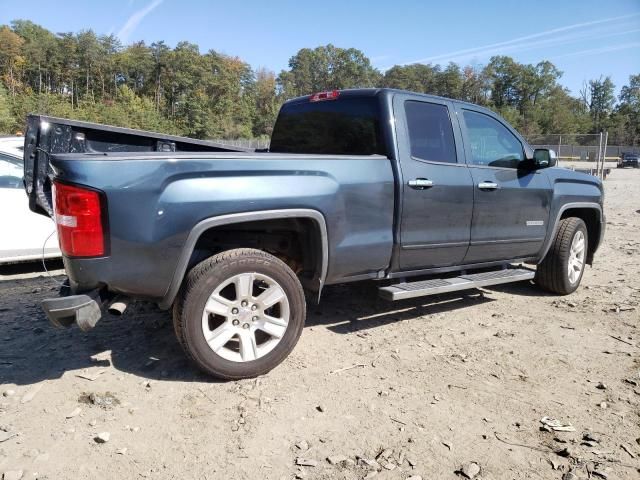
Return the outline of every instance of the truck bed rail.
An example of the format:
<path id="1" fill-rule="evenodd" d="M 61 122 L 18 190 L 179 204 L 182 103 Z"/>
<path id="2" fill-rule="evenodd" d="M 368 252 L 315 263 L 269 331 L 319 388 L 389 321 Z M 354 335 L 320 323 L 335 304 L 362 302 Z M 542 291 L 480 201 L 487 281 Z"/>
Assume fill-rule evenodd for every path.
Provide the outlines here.
<path id="1" fill-rule="evenodd" d="M 52 217 L 51 185 L 49 159 L 51 154 L 72 153 L 84 153 L 98 155 L 108 153 L 143 152 L 250 152 L 254 150 L 235 147 L 229 147 L 218 143 L 158 133 L 40 115 L 28 115 L 24 151 L 24 181 L 31 211 Z"/>

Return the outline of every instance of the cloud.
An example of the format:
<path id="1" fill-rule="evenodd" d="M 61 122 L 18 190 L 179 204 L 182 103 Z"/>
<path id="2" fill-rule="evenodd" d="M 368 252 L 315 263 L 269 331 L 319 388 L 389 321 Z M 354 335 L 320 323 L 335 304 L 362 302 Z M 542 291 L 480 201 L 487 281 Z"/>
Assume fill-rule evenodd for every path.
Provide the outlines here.
<path id="1" fill-rule="evenodd" d="M 123 43 L 127 43 L 131 34 L 133 33 L 145 17 L 161 4 L 163 0 L 154 0 L 143 8 L 137 11 L 129 17 L 125 23 L 120 29 L 117 34 L 117 36 Z"/>
<path id="2" fill-rule="evenodd" d="M 589 37 L 583 32 L 578 32 L 561 37 L 549 38 L 535 42 L 529 41 L 546 37 L 598 25 L 608 24 L 622 20 L 627 20 L 633 17 L 640 16 L 640 12 L 628 15 L 612 17 L 604 19 L 578 23 L 552 29 L 504 41 L 477 47 L 459 50 L 424 58 L 409 62 L 402 63 L 401 65 L 408 65 L 418 63 L 428 63 L 446 61 L 458 61 L 470 58 L 479 57 L 484 57 L 507 50 L 512 51 L 520 51 L 535 46 L 543 45 L 548 46 L 565 43 L 569 40 L 577 39 L 583 37 Z"/>
<path id="3" fill-rule="evenodd" d="M 627 43 L 603 47 L 584 50 L 574 52 L 554 57 L 555 58 L 581 57 L 616 51 L 624 50 L 632 48 L 640 48 L 640 42 L 631 42 Z"/>

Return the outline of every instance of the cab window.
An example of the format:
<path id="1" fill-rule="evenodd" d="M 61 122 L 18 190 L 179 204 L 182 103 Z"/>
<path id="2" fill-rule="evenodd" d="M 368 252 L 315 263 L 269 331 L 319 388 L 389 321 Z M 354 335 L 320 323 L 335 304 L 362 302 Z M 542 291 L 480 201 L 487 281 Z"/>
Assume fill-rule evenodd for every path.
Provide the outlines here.
<path id="1" fill-rule="evenodd" d="M 516 136 L 501 123 L 490 116 L 465 109 L 463 113 L 470 145 L 470 162 L 475 165 L 508 168 L 518 168 L 519 163 L 524 159 L 523 146 Z"/>

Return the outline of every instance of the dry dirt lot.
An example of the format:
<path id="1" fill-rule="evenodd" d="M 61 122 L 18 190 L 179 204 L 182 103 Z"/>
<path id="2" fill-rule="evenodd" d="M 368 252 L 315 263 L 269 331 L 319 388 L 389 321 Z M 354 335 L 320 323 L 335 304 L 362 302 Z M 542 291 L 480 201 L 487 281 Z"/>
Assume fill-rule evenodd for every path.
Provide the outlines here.
<path id="1" fill-rule="evenodd" d="M 378 299 L 374 284 L 328 287 L 321 306 L 310 306 L 307 326 L 293 355 L 269 375 L 254 380 L 220 383 L 203 376 L 186 361 L 174 337 L 169 315 L 150 305 L 137 305 L 120 318 L 104 320 L 90 333 L 53 330 L 38 307 L 38 301 L 57 292 L 57 285 L 47 277 L 0 280 L 0 457 L 0 469 L 6 479 L 21 478 L 76 479 L 146 478 L 153 479 L 409 479 L 456 479 L 461 466 L 476 462 L 482 479 L 559 479 L 594 478 L 625 479 L 640 478 L 640 335 L 640 170 L 614 170 L 606 182 L 607 235 L 593 267 L 587 270 L 581 288 L 569 297 L 551 297 L 527 283 L 391 304 Z M 574 427 L 575 431 L 543 431 L 540 419 L 547 416 Z M 98 434 L 109 433 L 107 443 L 99 443 Z"/>

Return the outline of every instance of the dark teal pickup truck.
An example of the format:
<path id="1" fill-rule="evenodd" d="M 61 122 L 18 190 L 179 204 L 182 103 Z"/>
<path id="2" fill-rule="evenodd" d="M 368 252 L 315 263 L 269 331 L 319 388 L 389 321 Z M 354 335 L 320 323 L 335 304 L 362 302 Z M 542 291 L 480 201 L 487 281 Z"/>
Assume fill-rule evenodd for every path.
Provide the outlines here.
<path id="1" fill-rule="evenodd" d="M 531 279 L 544 289 L 564 296 L 578 288 L 586 264 L 591 264 L 604 234 L 603 187 L 597 178 L 557 167 L 553 150 L 533 150 L 511 126 L 487 108 L 448 99 L 388 89 L 361 89 L 318 93 L 285 102 L 279 114 L 268 151 L 244 151 L 209 142 L 42 116 L 29 116 L 25 144 L 25 186 L 32 210 L 54 217 L 69 281 L 59 297 L 45 300 L 42 305 L 53 325 L 91 329 L 106 311 L 121 314 L 131 300 L 148 300 L 173 311 L 176 334 L 184 349 L 201 369 L 228 380 L 264 374 L 284 360 L 296 344 L 305 323 L 306 298 L 318 300 L 324 285 L 366 280 L 377 280 L 382 298 L 396 300 Z"/>

